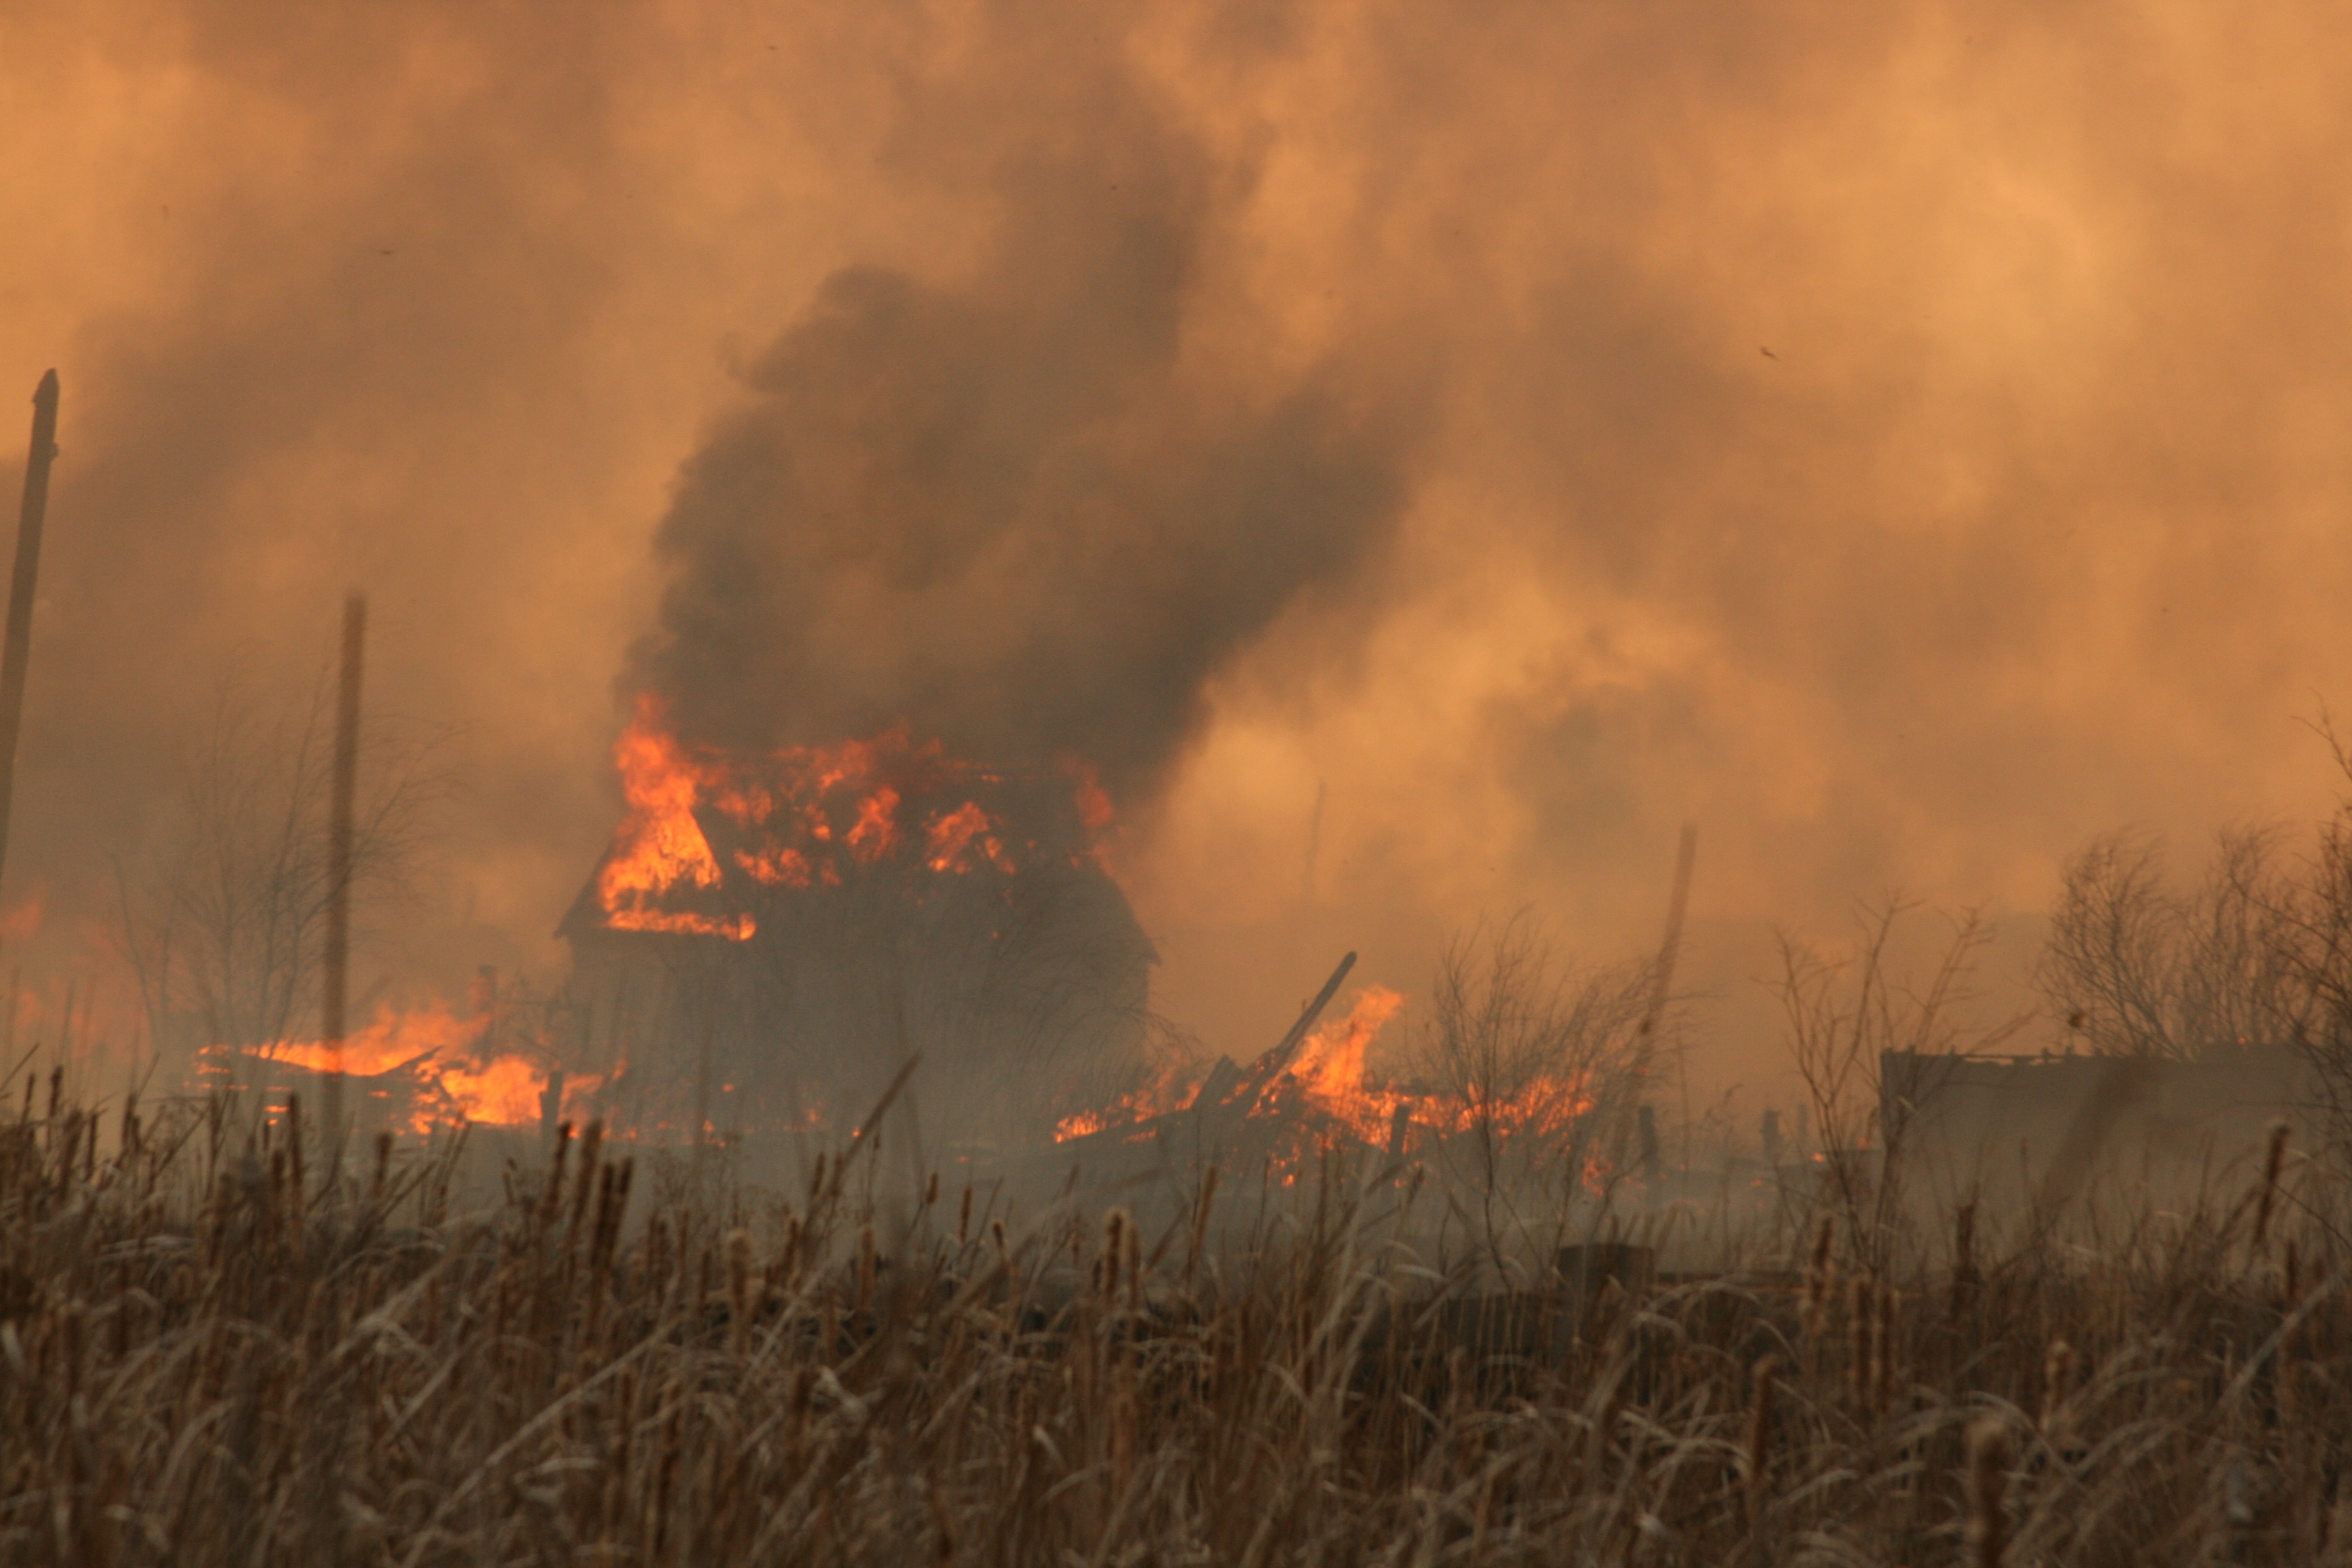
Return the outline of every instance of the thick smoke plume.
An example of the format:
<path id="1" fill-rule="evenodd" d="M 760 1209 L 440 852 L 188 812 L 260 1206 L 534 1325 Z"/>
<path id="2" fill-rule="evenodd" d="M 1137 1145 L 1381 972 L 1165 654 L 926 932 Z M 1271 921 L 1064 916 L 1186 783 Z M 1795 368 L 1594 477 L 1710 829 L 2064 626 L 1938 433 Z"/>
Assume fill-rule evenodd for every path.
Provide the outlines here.
<path id="1" fill-rule="evenodd" d="M 656 635 L 637 650 L 630 679 L 662 694 L 687 736 L 740 747 L 827 742 L 906 721 L 961 754 L 999 764 L 1083 757 L 1119 795 L 1156 780 L 1201 714 L 1202 683 L 1308 586 L 1347 582 L 1393 525 L 1402 493 L 1402 447 L 1322 365 L 1244 385 L 1184 361 L 1212 174 L 1204 149 L 1160 123 L 1136 81 L 1106 78 L 1085 105 L 1048 100 L 1042 124 L 1012 110 L 991 182 L 1002 208 L 995 250 L 967 283 L 941 286 L 886 267 L 845 268 L 824 281 L 811 310 L 746 370 L 751 398 L 688 463 L 656 549 L 672 575 Z"/>

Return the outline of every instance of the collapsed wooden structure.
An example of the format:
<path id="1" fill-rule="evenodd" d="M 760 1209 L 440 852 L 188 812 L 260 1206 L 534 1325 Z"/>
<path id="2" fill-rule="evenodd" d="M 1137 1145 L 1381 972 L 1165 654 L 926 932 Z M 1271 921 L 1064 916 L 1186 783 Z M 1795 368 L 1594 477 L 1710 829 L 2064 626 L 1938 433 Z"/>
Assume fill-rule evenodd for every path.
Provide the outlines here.
<path id="1" fill-rule="evenodd" d="M 1060 1140 L 1047 1159 L 1063 1165 L 1076 1165 L 1094 1175 L 1112 1179 L 1155 1170 L 1205 1169 L 1215 1163 L 1246 1170 L 1274 1161 L 1295 1163 L 1310 1154 L 1348 1150 L 1378 1153 L 1348 1123 L 1307 1103 L 1299 1095 L 1281 1093 L 1285 1073 L 1356 963 L 1357 953 L 1348 952 L 1281 1040 L 1245 1067 L 1222 1056 L 1182 1107 Z M 1407 1120 L 1401 1107 L 1385 1152 L 1401 1154 Z"/>

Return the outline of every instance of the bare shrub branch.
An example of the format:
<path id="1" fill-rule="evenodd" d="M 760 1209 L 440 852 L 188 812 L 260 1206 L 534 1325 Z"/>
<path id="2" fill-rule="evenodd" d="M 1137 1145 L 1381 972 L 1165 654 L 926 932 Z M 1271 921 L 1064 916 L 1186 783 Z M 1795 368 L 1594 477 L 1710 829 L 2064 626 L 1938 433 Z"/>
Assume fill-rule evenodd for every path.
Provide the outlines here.
<path id="1" fill-rule="evenodd" d="M 310 1023 L 330 889 L 325 820 L 331 759 L 331 690 L 323 676 L 301 700 L 275 706 L 245 680 L 232 678 L 219 688 L 205 738 L 186 767 L 178 828 L 162 852 L 136 864 L 117 863 L 117 943 L 137 979 L 155 1041 L 184 1051 L 210 1042 L 254 1043 L 286 1037 Z M 352 875 L 356 938 L 369 936 L 374 921 L 416 894 L 431 843 L 433 814 L 453 785 L 440 764 L 445 731 L 378 715 L 363 727 Z"/>

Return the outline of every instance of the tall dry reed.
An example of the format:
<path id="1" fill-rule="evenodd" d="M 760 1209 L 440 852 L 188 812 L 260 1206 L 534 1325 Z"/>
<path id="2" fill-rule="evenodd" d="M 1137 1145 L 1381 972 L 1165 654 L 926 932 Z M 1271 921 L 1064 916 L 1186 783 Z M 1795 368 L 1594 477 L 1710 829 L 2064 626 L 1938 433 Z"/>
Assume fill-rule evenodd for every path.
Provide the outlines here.
<path id="1" fill-rule="evenodd" d="M 117 1128 L 64 1101 L 0 1124 L 0 1561 L 27 1563 L 1172 1563 L 1874 1561 L 1913 1563 L 2312 1562 L 2346 1546 L 2340 1480 L 2352 1452 L 2341 1249 L 2309 1202 L 2188 1214 L 2097 1253 L 2003 1253 L 1985 1217 L 1971 1215 L 1970 1289 L 1836 1252 L 1835 1231 L 1800 1217 L 1784 1256 L 1717 1275 L 1496 1291 L 1401 1246 L 1403 1184 L 1346 1170 L 1242 1241 L 1208 1220 L 1213 1192 L 1160 1228 L 1128 1208 L 1011 1216 L 969 1194 L 951 1219 L 927 1185 L 899 1221 L 851 1204 L 853 1145 L 788 1200 L 687 1184 L 653 1202 L 631 1151 L 592 1129 L 511 1176 L 502 1205 L 465 1215 L 448 1166 L 380 1148 L 365 1175 L 332 1181 L 295 1117 L 244 1133 L 216 1107 L 124 1110 Z M 2256 1222 L 2297 1253 L 2293 1290 L 2247 1259 Z"/>

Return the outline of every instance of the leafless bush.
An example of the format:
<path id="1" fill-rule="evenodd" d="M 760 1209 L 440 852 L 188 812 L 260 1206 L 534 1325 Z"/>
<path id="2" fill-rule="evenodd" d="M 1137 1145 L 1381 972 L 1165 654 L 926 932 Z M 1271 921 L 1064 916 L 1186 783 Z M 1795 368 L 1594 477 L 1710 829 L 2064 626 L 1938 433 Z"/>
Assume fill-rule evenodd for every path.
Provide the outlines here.
<path id="1" fill-rule="evenodd" d="M 1848 952 L 1829 955 L 1783 932 L 1780 991 L 1790 1053 L 1805 1085 L 1818 1131 L 1826 1194 L 1871 1268 L 1886 1269 L 1900 1210 L 1900 1159 L 1910 1123 L 1935 1086 L 1933 1073 L 1919 1074 L 1891 1095 L 1882 1075 L 1889 1056 L 1942 1057 L 1995 1048 L 2023 1026 L 2027 1017 L 2014 1017 L 1990 1029 L 1972 1026 L 1965 1016 L 1974 965 L 1992 933 L 1973 910 L 1954 918 L 1948 940 L 1923 984 L 1916 986 L 1892 963 L 1891 949 L 1908 905 L 1891 900 L 1859 915 L 1857 941 Z"/>
<path id="2" fill-rule="evenodd" d="M 2184 890 L 2167 881 L 2156 842 L 2143 835 L 2116 834 L 2098 839 L 2069 864 L 2037 978 L 2053 1008 L 2090 1050 L 2117 1055 L 2189 1058 L 2238 1047 L 2294 1052 L 2305 1062 L 2315 1110 L 2340 1158 L 2352 1148 L 2352 802 L 2314 832 L 2304 853 L 2291 854 L 2288 830 L 2275 827 L 2223 834 L 2199 882 Z M 2339 750 L 2337 758 L 2352 779 L 2352 759 Z"/>
<path id="3" fill-rule="evenodd" d="M 2312 851 L 2295 876 L 2273 876 L 2254 883 L 2252 896 L 2263 902 L 2281 965 L 2294 989 L 2294 1010 L 2275 1033 L 2274 1042 L 2294 1046 L 2306 1062 L 2318 1112 L 2339 1160 L 2352 1158 L 2352 802 L 2347 802 L 2316 833 Z M 2352 777 L 2352 758 L 2338 744 L 2336 754 L 2348 779 Z"/>
<path id="4" fill-rule="evenodd" d="M 117 865 L 117 944 L 137 980 L 154 1042 L 184 1050 L 210 1042 L 254 1043 L 286 1037 L 310 1020 L 330 895 L 325 820 L 331 760 L 331 689 L 322 679 L 303 700 L 278 708 L 240 679 L 223 683 L 205 741 L 187 768 L 176 834 L 160 854 Z M 363 727 L 352 877 L 354 915 L 362 923 L 414 893 L 429 847 L 431 814 L 450 786 L 439 765 L 441 734 L 428 727 L 376 717 Z"/>
<path id="5" fill-rule="evenodd" d="M 2159 844 L 2147 835 L 2120 832 L 2099 837 L 2066 865 L 2037 980 L 2054 1014 L 2094 1053 L 2189 1059 L 2223 1047 L 2293 1047 L 2306 1037 L 2315 1002 L 2312 938 L 2325 922 L 2326 904 L 2320 884 L 2304 882 L 2281 854 L 2282 832 L 2266 829 L 2225 832 L 2199 883 L 2182 891 L 2167 883 Z"/>
<path id="6" fill-rule="evenodd" d="M 1643 1030 L 1654 1009 L 1654 969 L 1648 962 L 1581 968 L 1553 952 L 1532 921 L 1523 914 L 1497 927 L 1479 926 L 1447 945 L 1433 982 L 1428 1014 L 1414 1047 L 1412 1066 L 1421 1077 L 1465 1110 L 1464 1124 L 1440 1145 L 1455 1184 L 1479 1194 L 1481 1243 L 1498 1255 L 1507 1237 L 1527 1227 L 1520 1205 L 1535 1200 L 1544 1215 L 1555 1214 L 1561 1194 L 1582 1180 L 1605 1135 L 1630 1116 L 1658 1043 Z"/>

